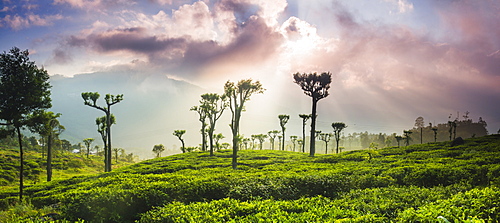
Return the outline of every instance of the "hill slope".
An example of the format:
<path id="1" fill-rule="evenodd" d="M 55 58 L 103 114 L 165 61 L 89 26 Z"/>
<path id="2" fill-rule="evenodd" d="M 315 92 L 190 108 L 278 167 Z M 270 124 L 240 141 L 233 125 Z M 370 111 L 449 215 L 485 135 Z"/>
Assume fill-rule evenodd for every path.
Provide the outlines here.
<path id="1" fill-rule="evenodd" d="M 212 158 L 202 151 L 149 160 L 103 174 L 84 176 L 32 186 L 26 189 L 34 205 L 39 207 L 58 204 L 62 215 L 69 220 L 84 219 L 91 222 L 181 222 L 261 221 L 296 222 L 310 221 L 315 222 L 344 220 L 352 222 L 417 221 L 437 221 L 438 216 L 453 221 L 463 221 L 469 218 L 496 221 L 500 220 L 497 212 L 500 196 L 497 188 L 500 184 L 500 135 L 492 135 L 468 140 L 463 145 L 451 147 L 446 142 L 376 150 L 351 151 L 336 155 L 319 155 L 311 158 L 305 154 L 281 151 L 240 151 L 239 170 L 231 170 L 231 151 L 220 151 Z M 4 191 L 2 197 L 8 199 L 9 193 Z"/>

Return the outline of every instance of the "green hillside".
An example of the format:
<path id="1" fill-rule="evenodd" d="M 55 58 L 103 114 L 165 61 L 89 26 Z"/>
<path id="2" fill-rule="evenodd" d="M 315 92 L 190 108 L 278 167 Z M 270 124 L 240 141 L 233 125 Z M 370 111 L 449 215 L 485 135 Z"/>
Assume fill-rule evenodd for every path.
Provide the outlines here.
<path id="1" fill-rule="evenodd" d="M 239 152 L 238 170 L 231 169 L 231 151 L 222 151 L 211 157 L 205 152 L 195 152 L 148 160 L 106 173 L 77 177 L 32 185 L 25 190 L 35 208 L 51 207 L 63 218 L 70 221 L 84 220 L 88 222 L 305 222 L 494 222 L 500 221 L 500 135 L 490 135 L 483 137 L 464 140 L 466 144 L 452 147 L 446 142 L 371 150 L 348 151 L 337 155 L 319 155 L 312 157 L 302 153 L 264 150 L 259 151 L 245 150 Z M 6 204 L 16 199 L 15 188 L 0 193 L 4 208 L 10 207 L 10 211 L 1 212 L 0 217 L 12 216 L 12 207 Z M 43 214 L 42 210 L 35 214 Z"/>

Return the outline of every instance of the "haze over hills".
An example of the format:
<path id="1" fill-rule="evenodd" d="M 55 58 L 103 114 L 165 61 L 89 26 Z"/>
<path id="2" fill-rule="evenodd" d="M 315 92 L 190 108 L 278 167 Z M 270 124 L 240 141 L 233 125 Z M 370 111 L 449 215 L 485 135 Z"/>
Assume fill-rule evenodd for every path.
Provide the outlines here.
<path id="1" fill-rule="evenodd" d="M 96 138 L 94 145 L 103 145 L 95 123 L 97 117 L 104 116 L 103 112 L 91 107 L 83 105 L 82 92 L 98 92 L 102 95 L 97 104 L 105 107 L 104 94 L 124 94 L 124 100 L 110 108 L 117 119 L 117 124 L 112 126 L 113 147 L 120 147 L 143 157 L 151 156 L 151 149 L 153 145 L 162 143 L 170 147 L 168 138 L 172 138 L 171 132 L 176 128 L 185 128 L 190 124 L 197 124 L 195 120 L 188 120 L 181 118 L 176 114 L 189 112 L 189 108 L 197 101 L 200 94 L 205 91 L 199 87 L 182 81 L 170 79 L 163 75 L 138 73 L 131 71 L 127 72 L 115 72 L 82 74 L 71 77 L 51 76 L 53 106 L 51 110 L 62 114 L 60 121 L 67 128 L 61 137 L 66 138 L 74 143 L 80 142 L 85 138 Z"/>
<path id="2" fill-rule="evenodd" d="M 105 105 L 104 98 L 105 94 L 124 94 L 124 100 L 110 108 L 117 119 L 117 124 L 112 126 L 112 147 L 123 148 L 143 158 L 153 157 L 151 150 L 155 144 L 164 144 L 168 150 L 163 154 L 179 153 L 180 141 L 171 133 L 178 128 L 187 130 L 184 138 L 187 146 L 197 146 L 201 143 L 200 124 L 197 113 L 189 110 L 192 106 L 198 105 L 201 93 L 223 93 L 223 83 L 218 90 L 208 89 L 184 81 L 172 79 L 162 74 L 131 69 L 116 69 L 107 71 L 76 75 L 72 77 L 56 75 L 51 77 L 53 106 L 51 110 L 62 114 L 60 121 L 67 128 L 61 137 L 76 143 L 80 142 L 85 138 L 96 138 L 94 145 L 103 145 L 95 123 L 96 118 L 105 115 L 102 111 L 84 105 L 81 92 L 99 92 L 101 96 L 97 105 Z M 444 107 L 434 110 L 417 105 L 419 100 L 415 100 L 415 105 L 404 101 L 406 94 L 393 94 L 390 98 L 382 100 L 379 93 L 368 93 L 359 88 L 348 89 L 340 87 L 334 78 L 329 97 L 320 101 L 318 108 L 318 117 L 317 130 L 331 132 L 331 122 L 344 121 L 348 126 L 344 134 L 358 132 L 385 133 L 389 134 L 396 133 L 401 134 L 403 129 L 412 129 L 416 117 L 423 116 L 426 123 L 446 123 L 448 114 Z M 241 133 L 246 137 L 267 132 L 274 129 L 279 130 L 278 114 L 288 114 L 292 117 L 287 125 L 286 136 L 295 135 L 301 136 L 302 126 L 298 113 L 310 114 L 310 98 L 303 94 L 299 87 L 294 84 L 291 75 L 287 77 L 261 80 L 266 91 L 261 95 L 255 95 L 246 104 L 246 110 L 242 116 Z M 230 133 L 228 125 L 230 121 L 230 111 L 226 110 L 216 127 L 216 133 L 222 133 L 227 137 L 220 142 L 230 142 Z M 476 121 L 479 115 L 474 114 L 470 117 Z M 308 121 L 306 131 L 308 131 L 310 123 Z M 483 119 L 488 122 L 488 115 Z"/>

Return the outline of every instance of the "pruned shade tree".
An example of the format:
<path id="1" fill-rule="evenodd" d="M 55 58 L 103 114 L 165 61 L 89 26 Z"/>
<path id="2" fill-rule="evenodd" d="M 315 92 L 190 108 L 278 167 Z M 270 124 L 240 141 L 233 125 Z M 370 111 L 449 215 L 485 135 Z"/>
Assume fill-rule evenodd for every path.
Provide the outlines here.
<path id="1" fill-rule="evenodd" d="M 244 108 L 244 103 L 249 100 L 252 95 L 255 94 L 263 93 L 265 89 L 264 89 L 259 81 L 252 82 L 252 79 L 244 79 L 246 80 L 241 80 L 236 84 L 233 82 L 227 81 L 224 87 L 224 94 L 228 99 L 229 103 L 228 104 L 232 114 L 231 118 L 231 122 L 230 126 L 232 134 L 232 147 L 233 151 L 232 158 L 232 168 L 235 169 L 237 168 L 237 158 L 238 144 L 240 121 L 242 112 Z"/>
<path id="2" fill-rule="evenodd" d="M 271 150 L 274 150 L 275 140 L 278 135 L 281 132 L 277 130 L 272 130 L 268 132 L 268 134 L 270 141 L 271 146 Z"/>
<path id="3" fill-rule="evenodd" d="M 87 151 L 86 154 L 87 158 L 89 158 L 90 150 L 92 143 L 96 140 L 93 138 L 87 138 L 83 140 L 84 143 Z"/>
<path id="4" fill-rule="evenodd" d="M 286 130 L 285 126 L 287 123 L 290 117 L 289 115 L 279 115 L 278 117 L 280 121 L 280 125 L 282 134 L 281 140 L 282 140 L 281 146 L 281 150 L 283 151 L 285 146 L 285 130 Z"/>
<path id="5" fill-rule="evenodd" d="M 105 156 L 105 171 L 110 172 L 112 168 L 111 161 L 112 160 L 111 153 L 112 144 L 111 143 L 111 127 L 112 123 L 111 116 L 111 106 L 117 104 L 123 100 L 123 94 L 117 95 L 106 94 L 105 98 L 106 106 L 101 106 L 97 105 L 97 101 L 101 95 L 97 92 L 83 92 L 81 95 L 84 101 L 84 104 L 102 111 L 105 113 L 106 120 L 106 130 L 105 128 L 107 139 L 107 148 L 104 148 L 107 152 Z"/>
<path id="6" fill-rule="evenodd" d="M 173 135 L 177 137 L 181 142 L 181 149 L 182 153 L 185 153 L 186 151 L 185 145 L 184 141 L 182 137 L 186 132 L 186 130 L 174 130 Z"/>
<path id="7" fill-rule="evenodd" d="M 338 155 L 339 151 L 339 144 L 341 131 L 347 127 L 347 125 L 345 123 L 341 122 L 336 122 L 331 124 L 333 129 L 334 135 L 336 142 L 336 152 Z"/>
<path id="8" fill-rule="evenodd" d="M 293 75 L 294 81 L 297 85 L 298 84 L 307 96 L 311 97 L 312 101 L 311 123 L 310 148 L 310 156 L 314 156 L 315 152 L 315 144 L 316 122 L 317 104 L 319 100 L 325 98 L 329 95 L 328 91 L 330 87 L 331 79 L 331 73 L 325 72 L 320 74 L 314 73 L 304 74 L 296 73 Z"/>

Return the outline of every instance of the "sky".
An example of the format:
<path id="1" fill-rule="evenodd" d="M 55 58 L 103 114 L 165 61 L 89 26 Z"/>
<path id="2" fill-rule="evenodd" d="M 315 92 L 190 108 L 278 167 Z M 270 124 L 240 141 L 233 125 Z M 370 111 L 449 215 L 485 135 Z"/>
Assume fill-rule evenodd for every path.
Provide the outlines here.
<path id="1" fill-rule="evenodd" d="M 267 123 L 245 134 L 279 128 L 278 114 L 291 114 L 291 126 L 300 126 L 299 113 L 310 113 L 311 101 L 292 80 L 292 73 L 330 72 L 333 76 L 329 96 L 319 102 L 319 127 L 328 132 L 332 122 L 342 121 L 348 125 L 347 132 L 379 132 L 390 133 L 412 128 L 418 116 L 422 116 L 427 123 L 446 123 L 449 119 L 460 118 L 467 110 L 474 121 L 481 117 L 487 122 L 490 133 L 496 133 L 500 128 L 500 2 L 496 0 L 356 0 L 352 1 L 330 0 L 141 0 L 0 0 L 0 51 L 7 51 L 14 46 L 31 51 L 30 58 L 53 75 L 60 75 L 70 78 L 78 75 L 123 69 L 146 73 L 152 73 L 187 82 L 212 92 L 221 93 L 225 82 L 250 78 L 260 81 L 266 89 L 264 94 L 254 96 L 247 105 L 247 119 L 252 123 Z"/>

